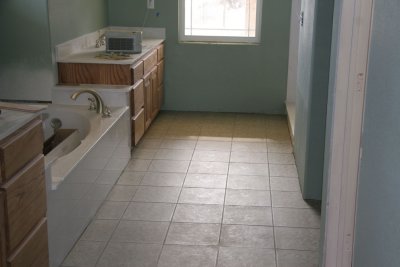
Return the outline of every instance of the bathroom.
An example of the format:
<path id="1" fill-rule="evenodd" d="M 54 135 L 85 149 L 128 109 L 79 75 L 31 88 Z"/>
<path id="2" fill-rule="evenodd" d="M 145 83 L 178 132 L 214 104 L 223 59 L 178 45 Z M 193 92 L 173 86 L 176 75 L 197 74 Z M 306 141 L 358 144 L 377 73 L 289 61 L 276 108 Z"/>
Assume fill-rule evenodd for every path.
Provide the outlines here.
<path id="1" fill-rule="evenodd" d="M 332 33 L 337 34 L 333 23 L 335 10 L 339 9 L 341 1 L 318 4 L 305 0 L 259 0 L 260 40 L 256 43 L 240 43 L 190 42 L 180 41 L 179 28 L 182 1 L 108 0 L 71 1 L 53 0 L 26 1 L 0 2 L 0 23 L 3 34 L 0 53 L 0 99 L 25 105 L 34 103 L 40 107 L 50 104 L 48 109 L 40 112 L 44 121 L 45 139 L 59 128 L 78 130 L 67 138 L 66 147 L 55 159 L 45 156 L 47 201 L 47 224 L 50 264 L 32 266 L 256 266 L 306 267 L 321 266 L 325 224 L 323 184 L 327 168 L 326 139 L 331 121 L 329 115 L 331 52 Z M 144 44 L 151 39 L 163 40 L 150 47 L 157 49 L 156 65 L 163 64 L 162 92 L 157 95 L 157 109 L 151 117 L 144 133 L 131 139 L 130 133 L 142 130 L 131 124 L 137 113 L 129 109 L 131 86 L 95 84 L 88 82 L 60 85 L 60 66 L 62 52 L 75 49 L 73 41 L 94 44 L 103 29 L 122 29 L 118 27 L 132 27 L 143 29 Z M 90 104 L 85 93 L 71 97 L 76 91 L 95 89 L 91 100 L 105 117 L 87 110 Z M 8 259 L 0 259 L 0 265 L 12 262 L 14 254 Z M 9 253 L 10 248 L 5 246 L 3 253 Z M 150 46 L 143 45 L 145 55 Z"/>

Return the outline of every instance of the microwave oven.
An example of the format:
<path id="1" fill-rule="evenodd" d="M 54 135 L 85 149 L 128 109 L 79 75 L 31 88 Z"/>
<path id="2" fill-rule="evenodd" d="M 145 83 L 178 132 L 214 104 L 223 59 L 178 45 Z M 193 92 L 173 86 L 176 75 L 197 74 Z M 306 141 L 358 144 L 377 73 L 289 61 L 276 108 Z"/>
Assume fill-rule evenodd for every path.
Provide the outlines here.
<path id="1" fill-rule="evenodd" d="M 106 45 L 106 51 L 109 53 L 117 53 L 136 54 L 142 52 L 142 32 L 140 31 L 135 32 L 121 31 L 109 31 L 105 33 Z"/>

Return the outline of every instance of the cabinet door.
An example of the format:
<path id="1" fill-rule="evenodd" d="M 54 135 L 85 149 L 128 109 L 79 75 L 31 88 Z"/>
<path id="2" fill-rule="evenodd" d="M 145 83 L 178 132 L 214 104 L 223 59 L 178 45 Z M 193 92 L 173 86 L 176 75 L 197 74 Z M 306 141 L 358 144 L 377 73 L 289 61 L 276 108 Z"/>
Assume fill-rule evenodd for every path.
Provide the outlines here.
<path id="1" fill-rule="evenodd" d="M 160 110 L 163 102 L 163 96 L 164 88 L 162 84 L 161 86 L 159 86 L 157 91 L 158 99 L 159 110 Z"/>
<path id="2" fill-rule="evenodd" d="M 154 120 L 160 109 L 159 103 L 158 84 L 157 71 L 157 67 L 156 67 L 152 69 L 151 73 L 152 91 L 152 106 L 151 110 L 152 114 L 152 120 Z"/>
<path id="3" fill-rule="evenodd" d="M 158 63 L 157 67 L 158 67 L 157 71 L 158 81 L 158 86 L 161 86 L 163 84 L 164 80 L 164 60 L 162 60 L 162 61 Z"/>
<path id="4" fill-rule="evenodd" d="M 152 84 L 153 84 L 151 80 L 151 72 L 144 76 L 144 81 L 145 101 L 145 105 L 144 109 L 145 113 L 145 126 L 146 130 L 150 125 L 152 120 Z"/>
<path id="5" fill-rule="evenodd" d="M 157 49 L 157 54 L 158 62 L 160 62 L 163 58 L 164 60 L 164 44 L 161 44 Z"/>

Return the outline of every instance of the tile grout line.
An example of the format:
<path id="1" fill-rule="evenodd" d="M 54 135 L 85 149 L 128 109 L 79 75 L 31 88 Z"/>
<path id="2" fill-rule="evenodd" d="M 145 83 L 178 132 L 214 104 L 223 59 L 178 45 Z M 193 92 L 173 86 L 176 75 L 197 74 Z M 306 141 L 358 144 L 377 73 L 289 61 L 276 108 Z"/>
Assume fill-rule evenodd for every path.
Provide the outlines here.
<path id="1" fill-rule="evenodd" d="M 174 209 L 172 213 L 166 233 L 163 241 L 161 245 L 161 249 L 159 254 L 157 258 L 157 266 L 158 266 L 160 258 L 164 248 L 167 236 L 168 236 L 169 230 L 171 226 L 173 218 L 179 199 L 183 186 L 183 184 L 182 185 L 180 191 L 178 195 L 178 197 L 176 201 Z M 184 181 L 183 182 L 184 184 L 186 177 L 187 172 L 185 175 Z M 189 169 L 190 164 L 190 162 L 188 167 Z M 169 130 L 168 128 L 167 132 L 167 134 Z M 163 140 L 165 140 L 164 137 Z"/>
<path id="2" fill-rule="evenodd" d="M 129 205 L 129 201 L 123 212 L 110 236 L 106 242 L 105 241 L 105 245 L 96 261 L 94 266 L 96 266 L 99 264 L 100 260 L 109 244 L 115 232 L 120 224 L 121 221 Z M 122 175 L 124 173 L 126 166 L 118 178 L 110 191 L 107 195 L 103 203 L 106 201 L 114 188 L 116 186 L 119 179 Z M 93 222 L 93 220 L 97 220 L 97 215 L 96 217 L 98 210 L 91 222 Z M 131 199 L 133 199 L 133 198 L 137 191 L 137 189 L 136 189 L 134 194 L 133 194 Z M 85 233 L 86 229 L 82 234 Z M 89 223 L 88 228 L 90 225 Z M 81 236 L 79 239 L 80 240 Z"/>
<path id="3" fill-rule="evenodd" d="M 219 237 L 217 247 L 217 254 L 215 267 L 216 265 L 217 267 L 219 258 L 221 243 L 221 239 L 223 224 L 224 215 L 225 211 L 226 202 L 226 198 L 228 187 L 228 183 L 230 166 L 231 162 L 230 162 L 232 154 L 233 142 L 233 132 L 232 134 L 231 147 L 229 153 L 229 159 L 228 168 L 226 176 L 225 191 L 224 198 L 224 202 L 222 208 L 222 215 L 221 220 Z M 234 125 L 235 128 L 236 123 L 236 119 Z"/>
<path id="4" fill-rule="evenodd" d="M 271 210 L 272 224 L 273 236 L 274 244 L 275 262 L 275 266 L 278 267 L 277 247 L 276 244 L 275 227 L 274 214 L 273 210 L 272 195 L 270 175 L 270 164 L 268 163 L 269 186 L 270 188 L 269 194 L 270 192 Z M 268 148 L 267 149 L 268 151 Z"/>
<path id="5" fill-rule="evenodd" d="M 186 180 L 192 160 L 190 160 L 187 169 L 185 176 L 185 177 L 181 186 L 181 188 L 173 211 L 171 217 L 166 233 L 166 234 L 163 241 L 160 253 L 159 254 L 157 260 L 157 267 L 159 264 L 159 262 L 161 258 L 161 255 L 163 251 L 166 244 L 165 244 L 170 230 L 177 207 L 178 206 L 180 197 L 184 188 L 184 184 Z M 195 148 L 197 145 L 198 140 L 197 138 Z M 194 151 L 193 149 L 192 157 L 193 157 Z"/>
<path id="6" fill-rule="evenodd" d="M 107 241 L 106 240 L 105 245 L 96 261 L 94 266 L 96 266 L 99 264 L 100 260 L 104 253 L 106 249 L 110 243 L 113 236 L 121 222 L 126 211 L 128 209 L 129 203 L 131 203 L 133 199 L 137 192 L 137 190 L 135 190 L 135 192 L 132 196 L 126 207 L 123 212 L 121 216 L 118 220 L 118 222 Z M 119 179 L 125 171 L 127 167 L 128 166 L 126 166 L 116 181 L 113 185 L 112 189 L 110 191 L 107 195 L 105 199 L 106 202 L 108 198 L 108 197 L 112 190 L 117 184 Z M 151 161 L 147 169 L 146 174 L 149 170 L 149 168 L 153 159 L 151 159 Z M 141 182 L 144 178 L 142 176 L 140 183 L 139 181 L 139 187 Z M 93 219 L 94 219 L 95 221 L 98 210 L 95 216 Z M 135 151 L 131 151 L 131 156 L 134 152 Z M 157 148 L 158 151 L 161 148 Z M 161 250 L 160 255 L 162 251 L 163 250 Z M 132 156 L 132 158 L 131 161 L 133 158 Z M 83 235 L 84 231 L 82 234 Z"/>

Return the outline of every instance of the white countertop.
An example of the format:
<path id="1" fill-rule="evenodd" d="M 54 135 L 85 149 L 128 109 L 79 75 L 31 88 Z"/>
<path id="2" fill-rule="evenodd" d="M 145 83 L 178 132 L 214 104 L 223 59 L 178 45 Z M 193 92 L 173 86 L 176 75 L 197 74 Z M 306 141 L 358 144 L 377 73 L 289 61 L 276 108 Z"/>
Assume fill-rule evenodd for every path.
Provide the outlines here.
<path id="1" fill-rule="evenodd" d="M 32 113 L 10 110 L 1 109 L 0 120 L 0 140 L 8 136 L 18 129 L 25 125 L 27 123 L 34 118 L 38 116 L 38 114 L 36 113 Z"/>
<path id="2" fill-rule="evenodd" d="M 105 46 L 98 48 L 94 47 L 96 46 L 89 47 L 77 53 L 70 54 L 62 57 L 57 58 L 57 63 L 78 63 L 101 64 L 118 64 L 125 65 L 129 64 L 129 65 L 133 64 L 143 57 L 143 56 L 163 42 L 164 42 L 164 39 L 144 39 L 142 42 L 142 53 L 138 54 L 132 54 L 129 59 L 117 60 L 108 59 L 104 59 L 95 57 L 100 54 L 105 53 Z"/>
<path id="3" fill-rule="evenodd" d="M 111 90 L 115 92 L 122 93 L 129 93 L 132 89 L 133 85 L 116 85 L 96 84 L 80 84 L 78 88 L 79 89 L 92 89 L 98 92 L 108 92 Z M 65 92 L 67 91 L 71 93 L 75 92 L 77 90 L 77 86 L 75 85 L 66 85 L 60 84 L 62 85 L 56 85 L 53 89 L 53 91 L 60 91 Z"/>

